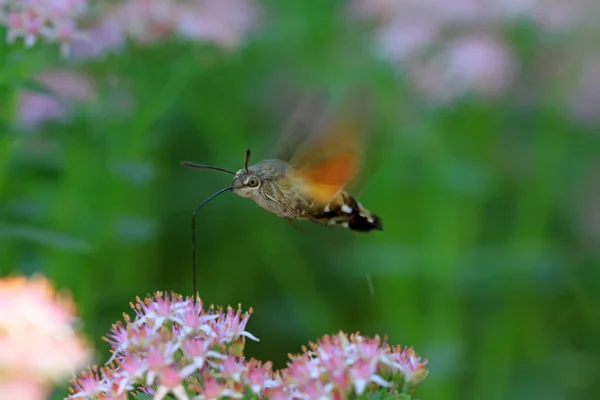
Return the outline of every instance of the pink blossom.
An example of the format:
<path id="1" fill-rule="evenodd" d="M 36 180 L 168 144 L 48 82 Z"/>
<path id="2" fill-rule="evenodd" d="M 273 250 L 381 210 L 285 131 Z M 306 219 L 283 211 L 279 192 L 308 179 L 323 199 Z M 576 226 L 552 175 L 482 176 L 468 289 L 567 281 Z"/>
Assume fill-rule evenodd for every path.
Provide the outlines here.
<path id="1" fill-rule="evenodd" d="M 390 355 L 393 362 L 392 366 L 392 370 L 400 371 L 405 381 L 409 382 L 414 385 L 420 383 L 428 374 L 426 367 L 428 360 L 422 361 L 420 357 L 416 354 L 413 348 L 402 348 L 401 346 L 397 346 L 390 349 Z"/>
<path id="2" fill-rule="evenodd" d="M 240 44 L 249 31 L 255 27 L 258 16 L 256 5 L 247 0 L 222 0 L 218 1 L 189 1 L 177 25 L 177 31 L 185 38 L 192 40 L 213 42 L 225 48 L 235 48 Z"/>
<path id="3" fill-rule="evenodd" d="M 252 392 L 258 394 L 266 388 L 271 388 L 279 386 L 279 383 L 272 379 L 273 374 L 272 369 L 272 364 L 268 362 L 264 364 L 258 360 L 250 359 L 246 364 L 246 372 L 244 375 L 244 380 L 250 388 Z"/>
<path id="4" fill-rule="evenodd" d="M 67 104 L 78 102 L 81 103 L 89 103 L 93 101 L 95 97 L 95 88 L 91 81 L 87 76 L 73 71 L 56 69 L 46 71 L 33 78 L 35 81 L 48 90 L 49 94 L 25 90 L 19 92 L 17 121 L 19 125 L 30 129 L 52 120 L 59 120 L 67 117 Z"/>
<path id="5" fill-rule="evenodd" d="M 384 389 L 395 393 L 404 390 L 403 383 L 417 384 L 428 374 L 425 365 L 411 349 L 394 349 L 382 343 L 380 337 L 370 338 L 356 334 L 348 335 L 341 332 L 332 336 L 326 335 L 317 342 L 303 348 L 301 354 L 293 356 L 285 369 L 274 372 L 270 362 L 261 362 L 255 359 L 246 360 L 243 355 L 244 338 L 255 338 L 246 329 L 251 313 L 230 307 L 226 309 L 211 307 L 206 311 L 200 301 L 174 294 L 167 295 L 158 291 L 153 297 L 140 300 L 131 305 L 136 318 L 125 316 L 124 321 L 115 324 L 106 339 L 112 348 L 113 356 L 106 366 L 99 369 L 95 367 L 75 378 L 69 399 L 86 398 L 126 398 L 128 392 L 140 391 L 152 395 L 155 400 L 164 399 L 169 393 L 179 400 L 198 399 L 240 398 L 244 397 L 282 399 L 342 399 L 353 393 L 360 395 L 372 390 Z"/>
<path id="6" fill-rule="evenodd" d="M 216 379 L 210 375 L 204 377 L 204 382 L 203 387 L 198 390 L 200 394 L 196 399 L 203 400 L 215 400 L 223 398 L 244 398 L 243 394 L 236 391 L 232 388 L 229 384 L 220 382 Z"/>
<path id="7" fill-rule="evenodd" d="M 594 9 L 594 0 L 574 0 L 567 2 L 560 0 L 537 0 L 537 6 L 531 10 L 532 16 L 532 20 L 542 28 L 549 31 L 568 31 L 581 24 L 589 25 L 590 23 L 595 25 L 598 17 L 598 8 Z"/>
<path id="8" fill-rule="evenodd" d="M 183 379 L 182 375 L 175 366 L 171 365 L 161 370 L 157 380 L 158 388 L 155 398 L 160 399 L 165 397 L 168 393 L 172 393 L 180 400 L 188 400 L 189 398 L 182 383 Z"/>
<path id="9" fill-rule="evenodd" d="M 258 339 L 250 333 L 244 330 L 251 314 L 252 310 L 244 315 L 243 316 L 240 308 L 234 313 L 233 307 L 228 307 L 226 313 L 219 313 L 217 318 L 209 323 L 219 342 L 230 342 L 237 337 L 247 337 L 258 342 Z"/>
<path id="10" fill-rule="evenodd" d="M 40 16 L 32 12 L 9 12 L 6 18 L 6 26 L 8 29 L 7 40 L 10 44 L 17 40 L 17 38 L 22 37 L 26 47 L 32 47 L 36 42 L 38 38 L 42 33 L 44 29 L 45 23 L 44 19 Z"/>
<path id="11" fill-rule="evenodd" d="M 83 366 L 90 358 L 89 348 L 83 339 L 73 328 L 75 321 L 75 308 L 71 299 L 64 294 L 57 294 L 52 286 L 46 279 L 40 276 L 29 279 L 22 277 L 0 278 L 0 393 L 13 393 L 12 398 L 44 398 L 52 383 L 60 382 Z"/>
<path id="12" fill-rule="evenodd" d="M 252 0 L 222 0 L 216 1 L 194 0 L 126 0 L 113 5 L 107 5 L 88 34 L 91 40 L 77 42 L 74 47 L 74 54 L 80 58 L 100 57 L 108 52 L 121 50 L 129 39 L 137 44 L 150 45 L 160 40 L 175 39 L 212 43 L 224 49 L 236 49 L 257 25 L 259 13 L 257 4 Z"/>
<path id="13" fill-rule="evenodd" d="M 281 372 L 282 390 L 293 389 L 296 394 L 310 398 L 331 397 L 346 398 L 353 390 L 356 395 L 362 395 L 370 383 L 379 387 L 391 387 L 392 383 L 385 380 L 380 374 L 386 370 L 391 362 L 388 358 L 389 350 L 383 346 L 379 337 L 372 338 L 366 338 L 358 334 L 348 335 L 341 332 L 334 336 L 326 335 L 316 343 L 310 345 L 310 349 L 297 356 L 293 356 L 286 369 Z"/>
<path id="14" fill-rule="evenodd" d="M 494 98 L 504 95 L 512 86 L 513 79 L 518 73 L 515 56 L 509 46 L 500 35 L 507 27 L 527 21 L 532 25 L 539 37 L 549 43 L 558 35 L 574 38 L 570 43 L 580 42 L 574 35 L 577 31 L 588 37 L 598 30 L 596 21 L 600 15 L 600 9 L 594 0 L 578 0 L 567 2 L 560 0 L 492 0 L 485 2 L 477 0 L 352 0 L 350 12 L 354 17 L 371 20 L 374 24 L 373 40 L 377 51 L 401 71 L 408 71 L 408 78 L 423 98 L 442 105 L 466 94 L 471 94 L 485 98 Z M 560 63 L 565 59 L 581 60 L 579 65 L 586 65 L 585 56 L 578 54 L 578 46 L 568 46 L 557 53 L 564 56 L 550 63 Z"/>
<path id="15" fill-rule="evenodd" d="M 7 379 L 3 377 L 0 377 L 0 391 L 3 399 L 35 400 L 44 400 L 48 398 L 50 390 L 45 385 L 41 385 L 36 379 L 31 379 L 27 377 L 12 376 Z"/>
<path id="16" fill-rule="evenodd" d="M 73 381 L 73 388 L 70 389 L 71 392 L 76 392 L 76 395 L 71 396 L 71 398 L 86 398 L 91 397 L 99 393 L 105 393 L 109 391 L 110 387 L 106 381 L 102 377 L 97 367 L 92 368 L 81 373 L 77 379 Z"/>
<path id="17" fill-rule="evenodd" d="M 246 367 L 243 362 L 237 360 L 237 357 L 230 355 L 222 360 L 217 367 L 219 370 L 222 377 L 233 380 L 235 382 L 241 381 L 242 375 L 246 371 Z"/>
<path id="18" fill-rule="evenodd" d="M 0 3 L 0 25 L 7 26 L 7 39 L 9 43 L 13 43 L 21 37 L 26 47 L 31 47 L 41 38 L 45 38 L 48 42 L 60 44 L 62 56 L 68 56 L 71 43 L 77 40 L 84 40 L 88 37 L 78 29 L 77 21 L 87 9 L 87 0 L 29 0 L 25 1 L 13 0 L 7 0 Z"/>
<path id="19" fill-rule="evenodd" d="M 494 97 L 503 94 L 512 82 L 516 72 L 516 63 L 513 56 L 504 43 L 493 37 L 478 36 L 464 37 L 448 44 L 443 51 L 435 55 L 429 60 L 425 61 L 423 66 L 414 68 L 413 73 L 416 83 L 421 90 L 429 96 L 443 102 L 451 100 L 471 92 L 487 97 Z"/>
<path id="20" fill-rule="evenodd" d="M 172 392 L 178 399 L 187 399 L 187 395 L 184 387 L 193 383 L 196 375 L 209 368 L 208 362 L 213 366 L 218 366 L 221 361 L 227 359 L 230 350 L 244 345 L 240 338 L 255 337 L 245 330 L 250 314 L 229 307 L 227 311 L 212 308 L 207 311 L 192 299 L 172 294 L 171 296 L 158 292 L 151 298 L 139 299 L 131 306 L 135 313 L 135 318 L 125 317 L 124 321 L 114 324 L 112 331 L 105 339 L 111 346 L 113 354 L 109 362 L 115 364 L 99 370 L 102 377 L 94 380 L 105 384 L 93 386 L 99 391 L 95 395 L 105 395 L 112 390 L 119 396 L 135 387 L 149 391 L 155 382 L 157 387 L 153 394 L 157 400 Z M 92 385 L 85 384 L 91 380 L 89 374 L 75 380 L 71 398 L 78 398 L 83 391 L 87 393 Z M 257 372 L 252 372 L 253 384 L 263 387 L 257 376 Z M 241 373 L 246 374 L 249 370 L 244 366 Z"/>
<path id="21" fill-rule="evenodd" d="M 161 400 L 165 398 L 171 392 L 177 400 L 189 400 L 189 396 L 182 384 L 172 388 L 168 386 L 161 385 L 157 390 L 154 397 L 154 400 Z"/>

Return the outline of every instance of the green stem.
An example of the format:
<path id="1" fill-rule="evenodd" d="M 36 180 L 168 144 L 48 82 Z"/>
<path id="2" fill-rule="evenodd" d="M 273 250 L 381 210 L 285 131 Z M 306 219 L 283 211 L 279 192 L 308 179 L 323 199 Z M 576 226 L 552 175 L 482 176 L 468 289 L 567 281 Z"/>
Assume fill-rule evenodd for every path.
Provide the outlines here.
<path id="1" fill-rule="evenodd" d="M 6 76 L 8 68 L 8 46 L 3 39 L 4 35 L 2 35 L 3 30 L 0 30 L 0 199 L 4 197 L 2 195 L 6 178 L 8 174 L 8 165 L 11 153 L 16 145 L 16 141 L 12 131 L 16 115 L 17 95 L 15 88 L 10 86 L 10 77 Z"/>

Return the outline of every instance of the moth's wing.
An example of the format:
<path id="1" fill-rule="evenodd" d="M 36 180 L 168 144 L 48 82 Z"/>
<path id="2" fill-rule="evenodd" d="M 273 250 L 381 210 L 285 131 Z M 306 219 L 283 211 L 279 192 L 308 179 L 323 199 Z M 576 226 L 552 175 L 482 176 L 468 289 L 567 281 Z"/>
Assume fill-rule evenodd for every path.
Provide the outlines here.
<path id="1" fill-rule="evenodd" d="M 313 137 L 323 123 L 325 116 L 323 100 L 317 93 L 310 96 L 305 96 L 297 101 L 290 116 L 286 122 L 279 140 L 273 153 L 275 158 L 284 161 L 289 162 L 303 145 Z"/>
<path id="2" fill-rule="evenodd" d="M 320 128 L 321 130 L 310 137 L 299 150 L 288 160 L 291 167 L 286 179 L 291 184 L 316 201 L 325 204 L 329 202 L 337 196 L 339 192 L 357 179 L 363 160 L 360 136 L 361 125 L 354 114 L 343 114 L 337 118 L 332 114 L 326 117 Z"/>

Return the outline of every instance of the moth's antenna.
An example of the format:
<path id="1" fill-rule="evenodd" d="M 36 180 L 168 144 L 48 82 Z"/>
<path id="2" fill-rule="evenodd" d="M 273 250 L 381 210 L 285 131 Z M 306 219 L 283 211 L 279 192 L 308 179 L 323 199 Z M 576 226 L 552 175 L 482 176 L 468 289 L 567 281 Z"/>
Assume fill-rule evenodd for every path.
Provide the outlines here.
<path id="1" fill-rule="evenodd" d="M 195 219 L 198 210 L 211 200 L 224 192 L 229 191 L 233 188 L 230 186 L 220 190 L 201 203 L 197 206 L 193 213 L 192 220 L 192 259 L 193 279 L 193 283 L 194 303 L 197 299 L 196 276 L 196 257 L 195 234 Z"/>
<path id="2" fill-rule="evenodd" d="M 250 149 L 246 149 L 245 160 L 244 164 L 245 170 L 248 174 L 248 165 L 251 154 L 251 150 Z"/>
<path id="3" fill-rule="evenodd" d="M 225 169 L 218 167 L 203 165 L 187 161 L 183 161 L 179 163 L 181 164 L 181 165 L 199 169 L 212 170 L 223 172 L 233 175 L 235 175 L 235 172 Z"/>

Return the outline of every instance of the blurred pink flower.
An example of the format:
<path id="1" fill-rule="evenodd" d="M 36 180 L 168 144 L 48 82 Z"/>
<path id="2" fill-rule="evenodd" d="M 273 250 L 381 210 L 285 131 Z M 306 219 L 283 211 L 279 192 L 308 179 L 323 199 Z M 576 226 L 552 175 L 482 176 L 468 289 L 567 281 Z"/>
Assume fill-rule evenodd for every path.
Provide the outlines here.
<path id="1" fill-rule="evenodd" d="M 177 37 L 187 40 L 213 43 L 223 48 L 229 49 L 237 47 L 248 33 L 255 27 L 258 15 L 258 8 L 252 0 L 128 0 L 107 7 L 89 34 L 92 40 L 76 43 L 74 53 L 80 58 L 99 57 L 110 51 L 116 51 L 123 47 L 127 40 L 142 44 L 147 44 L 173 37 Z"/>
<path id="2" fill-rule="evenodd" d="M 375 20 L 378 24 L 375 35 L 379 50 L 390 60 L 404 70 L 409 71 L 418 90 L 427 98 L 443 102 L 451 100 L 468 92 L 490 96 L 501 94 L 510 84 L 515 68 L 511 53 L 504 44 L 491 33 L 495 28 L 507 15 L 494 8 L 501 0 L 489 4 L 476 0 L 404 0 L 400 1 L 380 0 L 371 1 L 363 0 L 355 0 L 352 9 L 355 15 Z"/>
<path id="3" fill-rule="evenodd" d="M 43 400 L 47 399 L 50 391 L 48 385 L 43 385 L 36 379 L 32 379 L 28 377 L 10 376 L 8 377 L 0 376 L 0 398 L 5 399 L 34 400 Z"/>
<path id="4" fill-rule="evenodd" d="M 414 59 L 419 57 L 426 49 L 437 41 L 440 34 L 438 27 L 434 24 L 430 24 L 417 20 L 410 21 L 394 21 L 387 24 L 380 29 L 378 33 L 378 40 L 381 51 L 387 58 L 396 63 L 409 63 Z"/>
<path id="5" fill-rule="evenodd" d="M 191 40 L 213 42 L 225 48 L 235 48 L 240 44 L 248 32 L 253 29 L 257 21 L 258 13 L 256 5 L 248 0 L 235 0 L 201 1 L 189 1 L 178 23 L 177 30 L 184 37 Z"/>
<path id="6" fill-rule="evenodd" d="M 531 18 L 540 28 L 551 31 L 568 31 L 575 28 L 576 30 L 582 24 L 592 23 L 597 25 L 598 9 L 593 10 L 595 0 L 573 0 L 569 1 L 557 0 L 537 0 L 531 10 Z"/>
<path id="7" fill-rule="evenodd" d="M 443 104 L 467 93 L 488 97 L 502 96 L 510 87 L 513 78 L 517 73 L 517 66 L 512 51 L 498 35 L 505 27 L 528 21 L 543 40 L 568 34 L 572 38 L 575 31 L 598 32 L 597 20 L 600 15 L 600 4 L 594 0 L 576 0 L 569 2 L 558 0 L 492 0 L 485 2 L 477 0 L 352 0 L 351 12 L 354 16 L 371 20 L 375 23 L 374 40 L 377 50 L 403 71 L 407 71 L 416 88 L 425 99 Z M 578 58 L 576 46 L 566 46 L 560 50 L 574 57 Z"/>
<path id="8" fill-rule="evenodd" d="M 516 63 L 512 54 L 503 42 L 495 38 L 479 35 L 470 37 L 464 37 L 449 43 L 444 49 L 425 62 L 423 66 L 414 67 L 413 74 L 417 87 L 428 96 L 442 102 L 450 101 L 470 92 L 474 92 L 485 97 L 492 97 L 501 95 L 511 84 L 516 72 Z"/>
<path id="9" fill-rule="evenodd" d="M 90 359 L 90 352 L 85 342 L 72 327 L 75 320 L 75 308 L 70 298 L 56 293 L 48 281 L 40 277 L 29 279 L 22 277 L 0 278 L 0 392 L 3 396 L 7 393 L 13 393 L 9 398 L 30 399 L 44 399 L 51 384 L 60 382 L 79 370 Z"/>
<path id="10" fill-rule="evenodd" d="M 17 123 L 25 128 L 33 128 L 47 121 L 61 119 L 65 118 L 67 114 L 67 104 L 77 102 L 82 103 L 91 102 L 95 96 L 95 89 L 92 83 L 85 75 L 69 70 L 49 70 L 38 75 L 34 80 L 49 91 L 49 94 L 27 90 L 23 90 L 19 93 Z"/>
<path id="11" fill-rule="evenodd" d="M 118 22 L 122 34 L 138 42 L 151 42 L 165 37 L 171 34 L 174 30 L 183 12 L 180 3 L 172 0 L 127 0 L 117 6 L 112 13 L 108 13 L 105 17 Z"/>
<path id="12" fill-rule="evenodd" d="M 61 52 L 64 57 L 69 55 L 71 45 L 73 41 L 86 39 L 86 35 L 77 28 L 77 21 L 87 9 L 87 0 L 5 0 L 0 3 L 0 25 L 6 26 L 8 43 L 14 43 L 17 39 L 22 38 L 26 47 L 32 47 L 41 37 L 50 42 L 60 44 Z"/>

